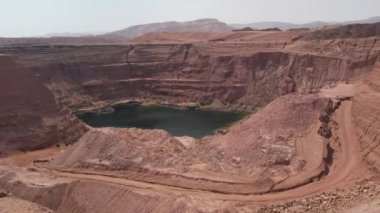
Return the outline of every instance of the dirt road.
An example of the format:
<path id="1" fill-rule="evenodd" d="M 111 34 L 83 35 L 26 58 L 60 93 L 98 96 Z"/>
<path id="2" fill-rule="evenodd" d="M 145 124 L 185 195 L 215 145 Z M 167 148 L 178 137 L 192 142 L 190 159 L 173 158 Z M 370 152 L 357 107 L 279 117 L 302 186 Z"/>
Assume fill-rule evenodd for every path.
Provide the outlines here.
<path id="1" fill-rule="evenodd" d="M 351 118 L 351 113 L 352 101 L 344 101 L 337 111 L 335 119 L 338 124 L 339 128 L 338 134 L 340 139 L 341 146 L 338 158 L 334 160 L 330 173 L 324 179 L 294 189 L 281 192 L 262 195 L 247 195 L 231 194 L 217 193 L 209 191 L 197 190 L 189 189 L 185 187 L 177 187 L 128 179 L 96 174 L 89 174 L 70 172 L 54 171 L 53 174 L 57 176 L 81 180 L 94 181 L 110 184 L 114 184 L 132 188 L 135 190 L 150 190 L 162 193 L 179 194 L 191 194 L 196 196 L 200 196 L 211 199 L 237 201 L 269 202 L 301 198 L 327 191 L 331 191 L 337 188 L 346 186 L 356 180 L 360 180 L 362 176 L 366 171 L 361 164 L 360 146 L 355 133 Z"/>

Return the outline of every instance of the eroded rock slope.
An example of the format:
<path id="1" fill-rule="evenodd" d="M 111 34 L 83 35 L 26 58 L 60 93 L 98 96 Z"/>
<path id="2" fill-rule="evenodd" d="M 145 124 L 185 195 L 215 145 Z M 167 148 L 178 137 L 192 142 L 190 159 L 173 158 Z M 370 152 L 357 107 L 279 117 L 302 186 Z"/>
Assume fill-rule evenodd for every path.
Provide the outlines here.
<path id="1" fill-rule="evenodd" d="M 9 151 L 43 148 L 58 143 L 71 143 L 76 141 L 86 130 L 85 126 L 67 109 L 58 103 L 50 91 L 46 88 L 38 77 L 18 63 L 13 56 L 5 55 L 0 55 L 0 149 L 1 155 Z"/>

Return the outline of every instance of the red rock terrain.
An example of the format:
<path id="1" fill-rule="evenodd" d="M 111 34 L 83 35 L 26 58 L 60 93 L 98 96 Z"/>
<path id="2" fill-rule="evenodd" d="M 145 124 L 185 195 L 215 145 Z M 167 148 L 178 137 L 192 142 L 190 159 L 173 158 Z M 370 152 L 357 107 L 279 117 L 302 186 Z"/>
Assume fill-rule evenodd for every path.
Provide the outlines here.
<path id="1" fill-rule="evenodd" d="M 22 115 L 23 122 L 12 119 L 0 126 L 8 130 L 2 134 L 9 138 L 25 134 L 32 130 L 48 137 L 62 134 L 70 138 L 81 137 L 75 144 L 67 148 L 51 148 L 40 151 L 9 155 L 0 159 L 0 187 L 5 197 L 26 200 L 59 212 L 210 212 L 214 211 L 245 212 L 321 212 L 351 208 L 363 210 L 362 202 L 376 203 L 380 198 L 378 185 L 379 153 L 379 62 L 380 48 L 376 24 L 338 28 L 320 31 L 201 33 L 188 43 L 185 33 L 151 33 L 122 45 L 61 46 L 9 46 L 0 48 L 1 53 L 18 56 L 17 63 L 9 56 L 0 56 L 5 82 L 0 98 L 7 102 L 0 111 Z M 183 106 L 193 104 L 226 110 L 239 110 L 253 112 L 247 118 L 233 125 L 221 134 L 211 135 L 198 140 L 187 137 L 174 137 L 162 130 L 93 128 L 85 134 L 82 124 L 60 105 L 61 103 L 77 113 L 88 112 L 102 113 L 128 101 L 151 102 Z M 55 133 L 45 132 L 44 122 L 35 128 L 29 115 L 31 111 L 37 119 L 55 121 L 60 115 L 75 123 L 55 122 Z M 61 143 L 67 139 L 54 137 L 55 142 L 38 140 L 16 144 L 11 138 L 2 143 L 10 146 L 21 144 L 20 148 Z M 345 33 L 360 32 L 360 35 Z"/>
<path id="2" fill-rule="evenodd" d="M 67 109 L 57 103 L 53 95 L 33 73 L 17 63 L 14 57 L 7 55 L 0 55 L 0 98 L 1 102 L 0 107 L 0 139 L 1 155 L 9 151 L 34 149 L 46 147 L 58 143 L 71 143 L 78 139 L 86 130 L 85 126 Z"/>
<path id="3" fill-rule="evenodd" d="M 135 100 L 146 99 L 175 104 L 194 102 L 214 107 L 231 108 L 243 110 L 253 110 L 268 103 L 281 95 L 295 91 L 302 92 L 312 91 L 330 83 L 347 80 L 360 73 L 364 73 L 368 71 L 367 63 L 371 64 L 377 58 L 373 55 L 368 55 L 376 41 L 373 37 L 353 40 L 313 41 L 308 42 L 300 40 L 292 41 L 302 36 L 305 32 L 265 32 L 257 34 L 253 33 L 249 34 L 237 32 L 236 36 L 245 38 L 245 42 L 240 42 L 229 34 L 220 38 L 224 42 L 214 42 L 187 44 L 169 44 L 98 46 L 52 46 L 12 47 L 2 48 L 2 52 L 6 53 L 17 54 L 26 66 L 39 75 L 53 92 L 58 99 L 73 109 L 106 105 L 122 100 Z"/>

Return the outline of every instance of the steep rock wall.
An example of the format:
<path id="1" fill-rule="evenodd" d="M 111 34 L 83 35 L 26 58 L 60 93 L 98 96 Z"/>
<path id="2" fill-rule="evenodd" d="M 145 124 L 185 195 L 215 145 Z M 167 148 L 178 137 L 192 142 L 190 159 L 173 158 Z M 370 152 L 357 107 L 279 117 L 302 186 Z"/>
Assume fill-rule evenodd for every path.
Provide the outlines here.
<path id="1" fill-rule="evenodd" d="M 86 130 L 83 124 L 65 108 L 58 104 L 52 94 L 34 74 L 17 63 L 13 56 L 0 55 L 0 147 L 1 153 L 19 149 L 25 150 L 45 147 L 57 143 L 68 143 L 73 142 L 81 136 Z"/>
<path id="2" fill-rule="evenodd" d="M 353 113 L 354 121 L 357 127 L 357 132 L 360 140 L 364 158 L 368 161 L 372 168 L 376 169 L 378 172 L 380 169 L 380 162 L 379 164 L 380 156 L 380 82 L 380 60 L 378 60 L 373 69 L 373 70 L 365 80 L 360 92 L 354 97 L 353 106 Z"/>
<path id="3" fill-rule="evenodd" d="M 346 81 L 366 71 L 374 62 L 374 55 L 379 54 L 370 51 L 376 41 L 325 42 L 317 44 L 301 42 L 288 45 L 284 44 L 278 45 L 273 43 L 271 48 L 265 47 L 261 44 L 233 44 L 215 43 L 181 44 L 120 45 L 110 46 L 46 46 L 1 48 L 0 52 L 12 53 L 20 56 L 22 62 L 41 77 L 49 89 L 53 91 L 57 99 L 74 109 L 122 99 L 141 99 L 172 103 L 195 102 L 216 107 L 244 110 L 252 110 L 265 105 L 279 96 L 293 92 L 309 92 L 328 84 L 340 81 Z M 355 42 L 358 47 L 356 51 L 348 51 Z M 315 50 L 314 46 L 324 46 Z"/>

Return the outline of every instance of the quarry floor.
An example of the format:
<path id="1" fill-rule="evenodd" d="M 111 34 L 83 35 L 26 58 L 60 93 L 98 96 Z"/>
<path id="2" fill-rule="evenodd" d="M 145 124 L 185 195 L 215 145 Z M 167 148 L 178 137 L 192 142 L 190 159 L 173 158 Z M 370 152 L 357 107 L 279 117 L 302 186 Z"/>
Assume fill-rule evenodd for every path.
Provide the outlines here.
<path id="1" fill-rule="evenodd" d="M 295 200 L 316 199 L 321 195 L 328 195 L 337 191 L 347 191 L 347 193 L 358 183 L 365 181 L 366 177 L 370 177 L 371 173 L 363 163 L 361 157 L 360 144 L 354 128 L 351 113 L 352 105 L 352 101 L 347 100 L 342 102 L 335 114 L 335 119 L 339 128 L 339 136 L 341 143 L 339 149 L 339 154 L 334 157 L 332 165 L 329 170 L 328 175 L 317 181 L 293 189 L 260 195 L 248 195 L 219 193 L 217 192 L 178 187 L 111 176 L 106 174 L 97 174 L 50 170 L 45 167 L 46 163 L 50 161 L 58 154 L 66 149 L 66 145 L 61 145 L 37 151 L 25 152 L 19 152 L 0 159 L 0 165 L 4 165 L 12 167 L 36 168 L 36 171 L 40 171 L 42 176 L 49 175 L 54 182 L 58 179 L 62 179 L 66 181 L 73 181 L 77 180 L 94 182 L 114 185 L 148 193 L 161 193 L 175 195 L 189 195 L 210 200 L 241 202 L 249 202 L 249 205 L 265 206 L 268 205 L 278 205 L 275 207 L 262 207 L 272 210 L 276 208 L 282 208 L 281 205 L 288 205 L 289 202 L 295 202 Z M 10 197 L 0 198 L 0 211 L 11 212 L 11 211 L 24 212 L 15 207 L 31 210 L 26 212 L 48 212 L 48 210 L 30 203 Z M 351 208 L 348 208 L 347 212 L 375 212 L 374 209 L 379 209 L 378 201 L 379 197 L 374 197 L 365 204 L 360 199 L 357 203 L 351 202 L 352 205 L 359 204 Z M 351 88 L 338 87 L 333 90 L 321 91 L 327 96 L 331 95 L 351 93 Z M 34 174 L 32 178 L 39 179 L 39 174 Z M 375 193 L 379 191 L 377 186 Z"/>

